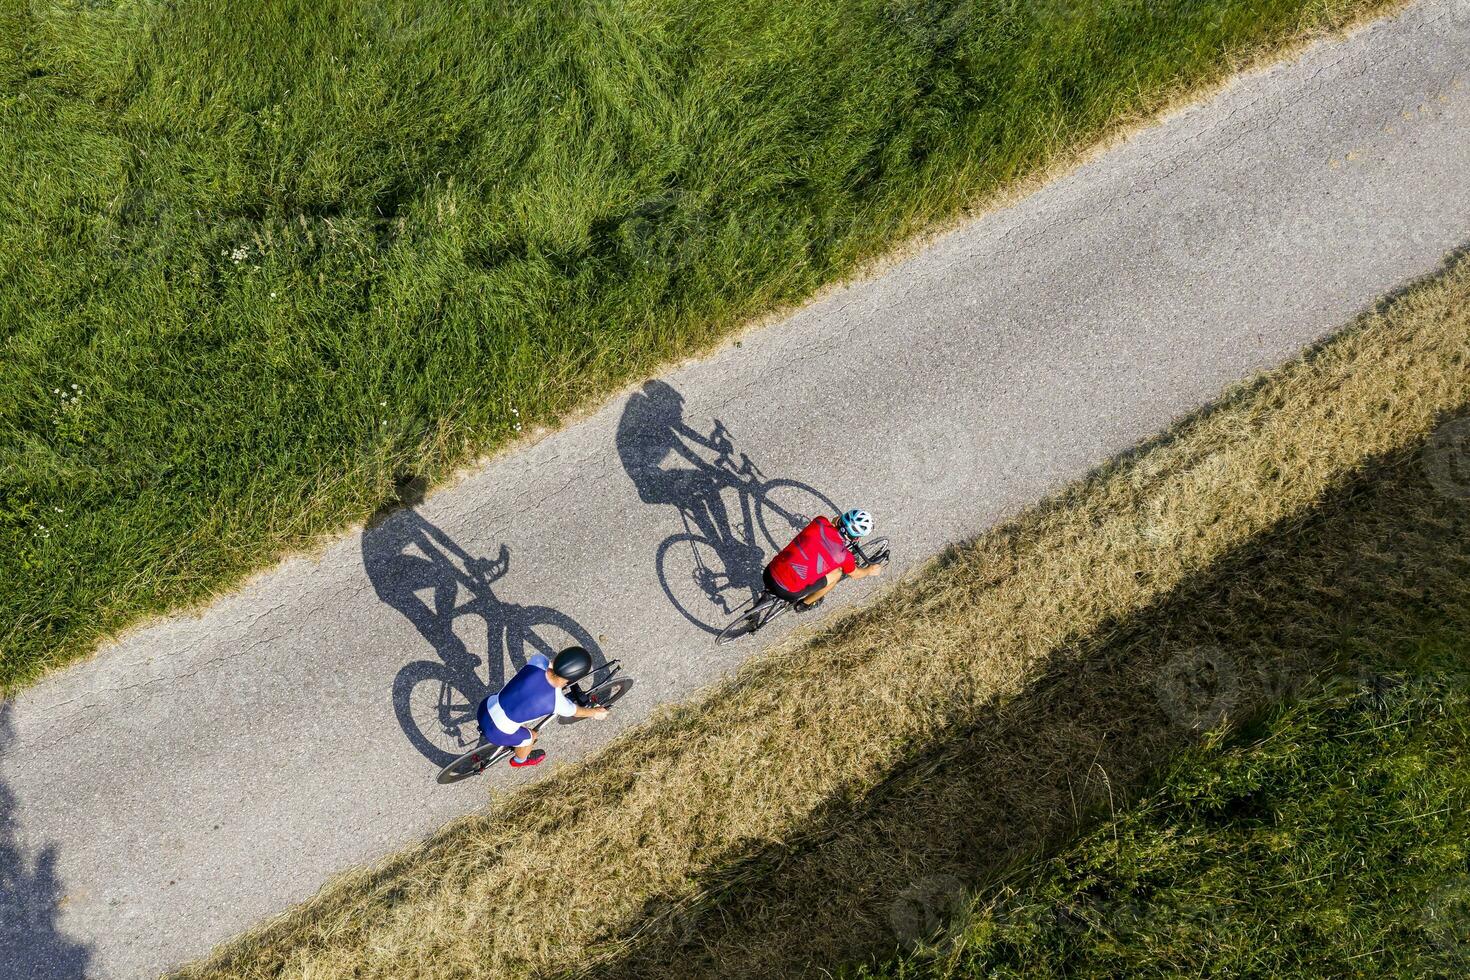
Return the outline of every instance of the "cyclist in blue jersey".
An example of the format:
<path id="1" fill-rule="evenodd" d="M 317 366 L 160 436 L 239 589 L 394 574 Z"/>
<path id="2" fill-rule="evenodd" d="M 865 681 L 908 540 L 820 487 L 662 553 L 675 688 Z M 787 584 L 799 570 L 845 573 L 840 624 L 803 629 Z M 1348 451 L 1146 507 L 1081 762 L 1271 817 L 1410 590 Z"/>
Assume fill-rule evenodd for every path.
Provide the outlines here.
<path id="1" fill-rule="evenodd" d="M 477 717 L 482 734 L 489 743 L 515 749 L 510 765 L 517 768 L 537 765 L 546 758 L 543 750 L 531 750 L 537 734 L 526 725 L 551 714 L 563 717 L 604 719 L 609 714 L 607 708 L 585 708 L 576 706 L 563 691 L 565 687 L 587 675 L 592 670 L 592 658 L 584 648 L 574 646 L 564 650 L 551 662 L 542 654 L 532 654 L 525 665 L 497 694 L 489 696 L 478 706 Z"/>

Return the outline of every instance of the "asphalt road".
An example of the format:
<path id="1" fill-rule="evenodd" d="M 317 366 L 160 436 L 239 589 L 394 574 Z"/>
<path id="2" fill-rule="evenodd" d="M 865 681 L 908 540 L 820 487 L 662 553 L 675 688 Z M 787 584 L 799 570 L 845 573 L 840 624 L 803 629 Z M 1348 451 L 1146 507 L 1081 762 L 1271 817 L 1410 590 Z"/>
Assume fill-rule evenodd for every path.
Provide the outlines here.
<path id="1" fill-rule="evenodd" d="M 332 872 L 367 861 L 484 802 L 489 778 L 445 788 L 433 782 L 438 763 L 458 742 L 443 726 L 441 700 L 460 713 L 535 650 L 577 639 L 623 661 L 639 682 L 612 720 L 549 729 L 544 743 L 558 760 L 578 758 L 662 703 L 684 698 L 763 646 L 714 647 L 708 631 L 789 531 L 787 516 L 830 504 L 871 508 L 905 565 L 985 528 L 1210 399 L 1231 382 L 1286 360 L 1470 238 L 1470 0 L 1437 0 L 1236 85 L 1209 103 L 1173 117 L 1011 208 L 966 225 L 915 256 L 611 403 L 585 421 L 486 466 L 417 508 L 332 544 L 318 559 L 293 559 L 197 616 L 154 624 L 0 708 L 0 975 L 8 977 L 143 976 L 176 964 L 314 891 Z M 877 587 L 866 581 L 843 587 L 849 602 Z M 504 785 L 535 777 L 504 770 L 493 781 Z"/>

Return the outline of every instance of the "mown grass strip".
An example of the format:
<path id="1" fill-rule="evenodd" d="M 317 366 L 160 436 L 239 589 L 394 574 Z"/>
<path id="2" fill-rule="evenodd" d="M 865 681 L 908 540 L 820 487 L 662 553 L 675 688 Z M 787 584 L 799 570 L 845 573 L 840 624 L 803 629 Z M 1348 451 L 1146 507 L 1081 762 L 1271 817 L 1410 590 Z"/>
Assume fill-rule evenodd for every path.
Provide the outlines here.
<path id="1" fill-rule="evenodd" d="M 1047 764 L 1097 756 L 1113 727 L 1135 731 L 1136 773 L 1112 759 L 1124 785 L 1165 748 L 1179 744 L 1181 729 L 1163 723 L 1157 699 L 1116 716 L 1104 699 L 1058 696 L 1014 725 L 1007 711 L 1028 711 L 1025 692 L 1191 580 L 1264 534 L 1304 515 L 1366 462 L 1422 441 L 1442 415 L 1470 401 L 1470 262 L 1460 264 L 1298 361 L 1238 391 L 1150 446 L 893 588 L 872 606 L 758 661 L 693 705 L 672 708 L 594 757 L 520 791 L 495 797 L 489 812 L 458 821 L 429 841 L 374 868 L 346 875 L 305 905 L 224 948 L 184 976 L 442 976 L 523 975 L 580 968 L 616 975 L 788 975 L 806 964 L 838 961 L 888 935 L 888 899 L 925 869 L 903 866 L 903 849 L 876 863 L 889 844 L 927 840 L 908 805 L 844 838 L 840 829 L 879 796 L 919 784 L 935 793 L 924 804 L 933 813 L 972 812 L 965 848 L 984 847 L 992 865 L 1029 852 L 1057 828 L 1059 814 L 1082 813 L 1106 793 L 1112 777 L 1057 786 L 1042 779 Z M 1025 778 L 1010 782 L 994 769 L 989 797 L 933 775 L 923 752 L 954 733 L 975 733 L 964 757 L 1010 763 Z M 766 879 L 783 885 L 779 896 L 759 891 Z M 1080 712 L 1087 722 L 1074 731 L 1063 723 Z"/>
<path id="2" fill-rule="evenodd" d="M 548 424 L 664 361 L 693 353 L 752 316 L 808 296 L 919 230 L 952 217 L 1268 52 L 1388 7 L 1382 0 L 1097 0 L 1093 3 L 932 0 L 645 2 L 374 0 L 80 4 L 37 0 L 0 7 L 0 341 L 0 689 L 10 690 L 144 615 L 205 598 L 263 564 L 369 515 L 413 477 L 441 480 L 456 466 L 517 438 L 517 423 Z"/>
<path id="3" fill-rule="evenodd" d="M 962 896 L 935 888 L 908 896 L 910 902 L 939 899 L 913 911 L 916 922 L 956 913 L 942 936 L 879 966 L 848 971 L 865 980 L 940 980 L 975 977 L 1374 976 L 1464 976 L 1470 959 L 1470 768 L 1464 764 L 1470 744 L 1470 618 L 1449 629 L 1428 622 L 1429 634 L 1407 664 L 1380 657 L 1341 665 L 1350 670 L 1252 727 L 1249 737 L 1225 744 L 1218 738 L 1177 758 L 1147 796 L 1050 859 L 1022 869 L 967 908 Z"/>
<path id="4" fill-rule="evenodd" d="M 915 746 L 912 760 L 852 806 L 839 802 L 805 823 L 799 838 L 705 877 L 726 887 L 717 900 L 703 900 L 688 930 L 716 951 L 701 961 L 704 975 L 720 975 L 718 967 L 741 962 L 741 945 L 763 950 L 768 968 L 782 944 L 802 952 L 786 958 L 787 974 L 814 963 L 828 967 L 858 949 L 881 954 L 896 938 L 920 939 L 969 887 L 983 886 L 1018 858 L 1071 836 L 1125 805 L 1135 788 L 1205 728 L 1252 717 L 1263 706 L 1310 685 L 1316 674 L 1411 661 L 1427 645 L 1470 632 L 1470 419 L 1459 415 L 1438 427 L 1427 443 L 1410 445 L 1367 461 L 1308 511 L 1256 536 L 1146 607 L 1057 651 L 1036 672 L 1023 691 L 981 714 L 971 725 L 936 733 Z M 849 918 L 860 917 L 869 930 L 850 934 L 855 943 L 821 964 L 803 948 Z M 673 943 L 637 949 L 600 973 L 636 977 L 651 958 L 672 976 Z M 1307 975 L 1339 975 L 1333 968 L 1299 970 Z M 1188 975 L 1198 962 L 1177 964 Z"/>

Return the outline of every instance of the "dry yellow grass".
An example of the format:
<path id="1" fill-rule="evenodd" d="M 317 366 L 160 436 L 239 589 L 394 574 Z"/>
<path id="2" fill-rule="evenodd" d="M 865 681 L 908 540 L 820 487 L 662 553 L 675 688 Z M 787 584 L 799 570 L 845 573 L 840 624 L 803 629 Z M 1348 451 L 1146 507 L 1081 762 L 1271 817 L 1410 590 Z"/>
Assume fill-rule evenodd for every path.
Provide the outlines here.
<path id="1" fill-rule="evenodd" d="M 694 704 L 671 709 L 596 756 L 523 790 L 496 796 L 487 812 L 457 821 L 420 846 L 333 882 L 311 901 L 222 948 L 183 976 L 485 977 L 596 970 L 617 975 L 784 975 L 892 941 L 887 915 L 895 889 L 924 878 L 934 860 L 965 852 L 968 871 L 993 869 L 1042 842 L 1137 777 L 1158 753 L 1192 735 L 1186 726 L 1169 724 L 1155 697 L 1145 711 L 1135 695 L 1192 633 L 1179 611 L 1130 642 L 1147 655 L 1121 673 L 1092 654 L 1252 543 L 1301 519 L 1356 472 L 1421 442 L 1441 418 L 1470 400 L 1470 261 L 1462 261 L 1307 356 L 1238 390 L 1133 454 L 898 584 L 869 607 L 759 660 Z M 989 780 L 925 778 L 969 759 Z M 962 814 L 963 839 L 944 820 Z"/>

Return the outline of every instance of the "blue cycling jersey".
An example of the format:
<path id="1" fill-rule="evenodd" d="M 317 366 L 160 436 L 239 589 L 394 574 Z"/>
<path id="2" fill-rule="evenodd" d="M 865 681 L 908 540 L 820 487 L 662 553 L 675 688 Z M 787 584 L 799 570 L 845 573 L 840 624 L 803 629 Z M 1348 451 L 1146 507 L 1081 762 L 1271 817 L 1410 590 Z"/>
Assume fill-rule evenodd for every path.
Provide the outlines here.
<path id="1" fill-rule="evenodd" d="M 548 659 L 541 654 L 533 654 L 528 658 L 528 662 L 505 686 L 498 695 L 497 703 L 506 716 L 517 725 L 522 724 L 553 713 L 556 709 L 558 690 L 546 679 L 546 671 L 550 666 Z"/>

